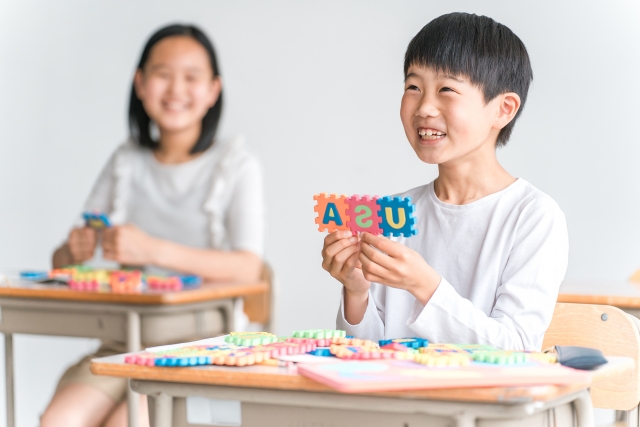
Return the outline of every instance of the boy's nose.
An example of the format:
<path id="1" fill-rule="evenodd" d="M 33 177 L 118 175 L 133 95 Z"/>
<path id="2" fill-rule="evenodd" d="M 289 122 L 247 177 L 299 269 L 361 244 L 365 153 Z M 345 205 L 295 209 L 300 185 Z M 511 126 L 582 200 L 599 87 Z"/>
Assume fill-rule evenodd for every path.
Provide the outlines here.
<path id="1" fill-rule="evenodd" d="M 439 115 L 439 111 L 432 101 L 430 97 L 424 97 L 421 101 L 417 109 L 416 110 L 415 115 L 423 118 L 430 117 L 435 117 Z"/>

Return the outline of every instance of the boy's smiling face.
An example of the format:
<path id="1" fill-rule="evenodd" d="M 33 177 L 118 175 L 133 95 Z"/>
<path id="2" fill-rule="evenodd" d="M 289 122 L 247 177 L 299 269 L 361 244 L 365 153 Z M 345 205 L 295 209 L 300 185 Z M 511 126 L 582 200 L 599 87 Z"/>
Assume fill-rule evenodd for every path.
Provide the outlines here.
<path id="1" fill-rule="evenodd" d="M 488 150 L 495 151 L 495 145 L 499 132 L 513 117 L 519 108 L 520 100 L 516 93 L 506 93 L 498 96 L 487 103 L 481 89 L 470 82 L 466 76 L 451 76 L 429 67 L 411 65 L 407 73 L 401 107 L 401 119 L 408 139 L 419 158 L 426 163 L 433 164 L 454 163 L 458 160 L 469 159 Z"/>

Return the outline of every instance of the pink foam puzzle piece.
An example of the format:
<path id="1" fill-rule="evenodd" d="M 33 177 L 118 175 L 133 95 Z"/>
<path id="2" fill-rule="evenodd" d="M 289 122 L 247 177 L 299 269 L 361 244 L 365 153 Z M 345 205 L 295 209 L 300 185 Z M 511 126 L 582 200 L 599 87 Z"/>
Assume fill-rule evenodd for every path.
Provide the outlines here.
<path id="1" fill-rule="evenodd" d="M 358 232 L 367 232 L 374 235 L 378 235 L 382 234 L 382 230 L 380 226 L 382 219 L 379 213 L 380 207 L 377 203 L 378 196 L 371 197 L 367 195 L 360 196 L 354 195 L 346 198 L 347 208 L 347 215 L 349 219 L 346 224 L 354 234 Z"/>

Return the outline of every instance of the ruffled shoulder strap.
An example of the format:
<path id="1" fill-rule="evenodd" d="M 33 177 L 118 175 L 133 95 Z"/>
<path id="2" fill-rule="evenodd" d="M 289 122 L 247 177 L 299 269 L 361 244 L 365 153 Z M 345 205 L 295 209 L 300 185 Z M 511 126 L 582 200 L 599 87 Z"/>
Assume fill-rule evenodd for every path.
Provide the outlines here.
<path id="1" fill-rule="evenodd" d="M 128 140 L 119 147 L 114 154 L 113 177 L 114 181 L 112 211 L 110 214 L 111 221 L 115 224 L 125 224 L 127 216 L 127 207 L 135 166 L 136 160 L 141 157 L 143 148 L 138 146 L 134 141 Z"/>
<path id="2" fill-rule="evenodd" d="M 228 199 L 233 195 L 229 193 L 233 186 L 233 181 L 236 175 L 236 171 L 245 159 L 249 158 L 250 154 L 245 148 L 244 138 L 240 135 L 232 138 L 216 141 L 217 146 L 211 147 L 220 151 L 220 155 L 216 157 L 217 161 L 215 165 L 209 194 L 204 203 L 203 208 L 209 219 L 209 228 L 212 247 L 216 249 L 228 249 L 228 241 L 226 229 L 224 224 L 225 212 Z"/>

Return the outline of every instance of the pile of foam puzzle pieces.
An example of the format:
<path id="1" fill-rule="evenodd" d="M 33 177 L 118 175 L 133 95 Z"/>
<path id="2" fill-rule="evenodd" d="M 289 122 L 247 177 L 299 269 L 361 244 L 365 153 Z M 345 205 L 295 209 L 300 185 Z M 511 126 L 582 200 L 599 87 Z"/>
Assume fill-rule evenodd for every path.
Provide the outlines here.
<path id="1" fill-rule="evenodd" d="M 264 363 L 276 365 L 278 356 L 307 354 L 323 357 L 335 357 L 345 360 L 369 360 L 392 359 L 405 360 L 432 367 L 452 367 L 467 366 L 472 362 L 505 365 L 510 365 L 534 361 L 549 363 L 557 363 L 556 355 L 552 354 L 533 352 L 499 350 L 491 346 L 485 345 L 431 344 L 424 338 L 404 338 L 375 342 L 347 336 L 344 330 L 297 330 L 289 337 L 281 337 L 265 332 L 233 332 L 225 337 L 225 343 L 210 345 L 191 345 L 154 351 L 148 351 L 127 355 L 125 359 L 125 363 L 149 366 L 180 367 L 209 365 L 245 366 Z"/>
<path id="2" fill-rule="evenodd" d="M 38 282 L 44 282 L 52 280 L 67 284 L 73 290 L 94 291 L 107 290 L 118 293 L 140 292 L 144 289 L 164 291 L 177 291 L 200 286 L 202 281 L 201 276 L 189 275 L 169 275 L 165 276 L 147 275 L 139 270 L 116 270 L 96 269 L 84 266 L 69 266 L 67 267 L 39 272 L 26 271 L 19 273 L 22 279 Z"/>

